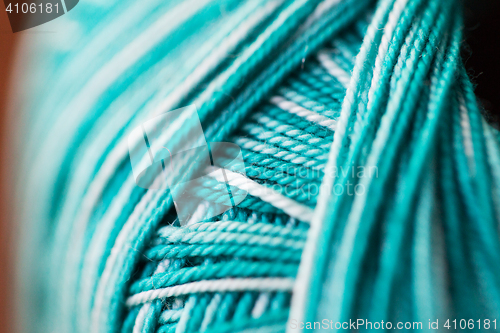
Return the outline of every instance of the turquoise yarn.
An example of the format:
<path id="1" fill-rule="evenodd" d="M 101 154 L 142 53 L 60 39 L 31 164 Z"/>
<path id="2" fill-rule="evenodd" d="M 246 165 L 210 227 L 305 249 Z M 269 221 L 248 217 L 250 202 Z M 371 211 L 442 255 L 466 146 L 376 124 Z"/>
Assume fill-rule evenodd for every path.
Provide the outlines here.
<path id="1" fill-rule="evenodd" d="M 47 25 L 60 32 L 39 42 L 36 35 L 24 36 L 21 65 L 33 69 L 19 87 L 19 105 L 28 124 L 22 131 L 23 154 L 19 172 L 19 219 L 22 223 L 20 277 L 25 332 L 298 332 L 297 323 L 364 319 L 381 322 L 423 322 L 451 319 L 494 320 L 500 311 L 500 134 L 484 121 L 459 53 L 463 37 L 461 2 L 433 0 L 214 1 L 206 0 L 120 2 L 109 6 L 83 0 L 71 12 Z M 215 217 L 181 227 L 169 188 L 149 190 L 137 186 L 132 173 L 126 136 L 136 127 L 158 114 L 196 104 L 207 142 L 229 141 L 241 147 L 246 175 L 230 174 L 228 185 L 213 177 L 198 185 L 196 196 L 217 203 L 230 185 L 234 197 L 248 194 L 239 205 Z M 161 137 L 177 148 L 193 133 L 181 117 Z M 187 159 L 177 166 L 188 177 L 198 170 L 197 164 Z"/>

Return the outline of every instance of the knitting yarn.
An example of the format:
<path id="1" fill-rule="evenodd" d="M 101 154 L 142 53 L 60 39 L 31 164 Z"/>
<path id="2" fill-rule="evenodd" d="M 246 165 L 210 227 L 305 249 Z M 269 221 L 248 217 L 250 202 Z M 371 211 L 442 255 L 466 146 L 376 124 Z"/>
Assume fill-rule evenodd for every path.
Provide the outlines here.
<path id="1" fill-rule="evenodd" d="M 20 130 L 23 150 L 19 171 L 19 219 L 22 223 L 20 279 L 24 327 L 27 332 L 290 332 L 310 329 L 340 331 L 349 320 L 359 325 L 348 329 L 392 329 L 411 322 L 414 331 L 438 321 L 439 328 L 472 318 L 476 331 L 497 325 L 500 303 L 500 133 L 485 122 L 460 56 L 463 24 L 461 2 L 457 0 L 247 0 L 122 1 L 111 4 L 82 0 L 74 10 L 46 25 L 59 33 L 24 36 L 19 65 L 31 70 L 20 79 L 17 100 L 27 125 Z M 176 173 L 179 193 L 168 179 Z M 158 171 L 142 174 L 144 164 Z M 161 119 L 169 119 L 166 127 L 155 127 Z M 198 151 L 186 153 L 187 141 Z M 183 195 L 191 179 L 189 200 Z"/>

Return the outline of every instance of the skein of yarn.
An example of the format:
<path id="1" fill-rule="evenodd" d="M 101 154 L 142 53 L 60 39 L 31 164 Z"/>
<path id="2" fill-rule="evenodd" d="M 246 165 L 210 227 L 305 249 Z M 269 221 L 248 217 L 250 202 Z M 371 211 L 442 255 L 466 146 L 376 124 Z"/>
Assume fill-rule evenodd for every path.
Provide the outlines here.
<path id="1" fill-rule="evenodd" d="M 500 311 L 500 133 L 485 122 L 460 56 L 462 37 L 462 8 L 459 0 L 247 0 L 120 1 L 112 5 L 83 0 L 69 13 L 49 25 L 65 27 L 59 33 L 45 36 L 42 43 L 36 34 L 24 36 L 19 63 L 31 71 L 20 79 L 17 98 L 28 127 L 21 129 L 23 152 L 19 174 L 19 219 L 22 223 L 20 276 L 22 291 L 23 324 L 26 332 L 290 332 L 306 330 L 343 330 L 342 322 L 356 321 L 360 331 L 383 321 L 389 330 L 399 323 L 420 323 L 425 330 L 438 319 L 441 330 L 447 320 L 473 319 L 476 330 L 491 328 Z M 194 104 L 209 147 L 220 141 L 237 144 L 244 160 L 244 173 L 227 170 L 219 177 L 207 177 L 197 183 L 195 198 L 221 204 L 227 190 L 242 201 L 218 215 L 199 220 L 194 218 L 202 205 L 194 207 L 192 222 L 181 223 L 170 187 L 161 181 L 173 158 L 170 149 L 179 149 L 193 133 L 186 117 L 179 117 L 157 136 L 171 155 L 162 159 L 163 169 L 153 180 L 159 189 L 138 187 L 132 171 L 131 156 L 140 151 L 138 142 L 129 142 L 129 133 L 157 115 Z M 187 177 L 198 172 L 201 164 L 186 157 L 171 167 Z M 149 158 L 151 143 L 148 148 L 138 159 Z"/>

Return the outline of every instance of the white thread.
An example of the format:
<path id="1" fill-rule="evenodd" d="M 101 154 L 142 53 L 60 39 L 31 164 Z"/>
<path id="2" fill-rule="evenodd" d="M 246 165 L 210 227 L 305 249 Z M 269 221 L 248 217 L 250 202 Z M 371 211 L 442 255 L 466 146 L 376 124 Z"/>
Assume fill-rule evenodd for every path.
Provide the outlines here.
<path id="1" fill-rule="evenodd" d="M 329 74 L 337 79 L 343 86 L 347 88 L 349 84 L 351 76 L 334 61 L 329 55 L 326 51 L 319 51 L 317 58 L 320 64 L 326 69 Z"/>
<path id="2" fill-rule="evenodd" d="M 458 97 L 459 102 L 460 116 L 460 123 L 462 130 L 463 141 L 465 154 L 468 158 L 468 164 L 472 175 L 476 175 L 476 171 L 474 159 L 474 155 L 471 129 L 470 120 L 464 98 L 462 93 L 460 91 Z"/>
<path id="3" fill-rule="evenodd" d="M 218 308 L 222 300 L 222 297 L 220 293 L 217 294 L 216 293 L 210 302 L 205 311 L 205 315 L 199 330 L 200 332 L 204 332 L 208 327 L 215 317 Z"/>
<path id="4" fill-rule="evenodd" d="M 269 304 L 270 297 L 270 293 L 266 292 L 267 293 L 261 293 L 257 299 L 252 310 L 251 315 L 252 318 L 257 318 L 261 317 L 264 313 L 266 309 Z"/>
<path id="5" fill-rule="evenodd" d="M 151 306 L 151 303 L 147 303 L 143 305 L 139 311 L 138 315 L 137 315 L 133 329 L 133 333 L 141 333 L 144 325 L 144 321 L 149 310 Z"/>
<path id="6" fill-rule="evenodd" d="M 313 209 L 312 209 L 289 198 L 272 189 L 258 183 L 240 174 L 224 169 L 229 185 L 234 186 L 246 191 L 251 195 L 257 197 L 279 209 L 283 210 L 287 214 L 300 220 L 309 223 L 312 217 Z M 225 182 L 223 175 L 219 173 L 214 172 L 209 175 L 220 182 Z M 212 171 L 213 167 L 208 169 Z"/>
<path id="7" fill-rule="evenodd" d="M 294 280 L 289 278 L 244 278 L 242 279 L 230 279 L 208 280 L 198 281 L 161 289 L 146 291 L 129 297 L 126 302 L 126 306 L 133 306 L 145 303 L 150 302 L 156 299 L 163 299 L 168 297 L 172 297 L 197 293 L 216 292 L 260 291 L 291 291 L 294 284 Z"/>
<path id="8" fill-rule="evenodd" d="M 160 262 L 154 272 L 154 274 L 157 274 L 165 272 L 170 266 L 171 264 L 171 260 L 169 259 L 165 259 Z"/>
<path id="9" fill-rule="evenodd" d="M 304 118 L 309 121 L 313 122 L 321 126 L 328 128 L 334 132 L 336 128 L 337 121 L 326 117 L 317 113 L 313 111 L 308 110 L 299 105 L 280 96 L 273 96 L 269 101 L 283 110 Z"/>

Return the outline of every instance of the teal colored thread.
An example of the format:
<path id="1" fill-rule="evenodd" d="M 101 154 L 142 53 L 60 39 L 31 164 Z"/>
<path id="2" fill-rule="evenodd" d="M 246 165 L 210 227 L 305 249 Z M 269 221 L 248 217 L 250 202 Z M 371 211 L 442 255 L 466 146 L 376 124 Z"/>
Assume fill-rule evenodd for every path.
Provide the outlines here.
<path id="1" fill-rule="evenodd" d="M 344 1 L 229 1 L 192 4 L 199 9 L 132 64 L 95 97 L 86 84 L 120 52 L 164 14 L 185 3 L 146 1 L 142 8 L 126 1 L 95 16 L 96 24 L 74 11 L 70 13 L 82 28 L 82 36 L 68 52 L 56 52 L 47 43 L 36 53 L 48 57 L 45 84 L 65 92 L 60 99 L 33 78 L 33 93 L 24 111 L 33 122 L 27 127 L 26 154 L 34 152 L 38 170 L 24 167 L 21 173 L 32 187 L 21 190 L 26 214 L 22 219 L 30 233 L 24 236 L 27 258 L 23 274 L 30 298 L 38 294 L 44 302 L 25 306 L 36 323 L 29 332 L 184 332 L 291 331 L 291 321 L 347 320 L 361 318 L 376 321 L 423 321 L 446 318 L 494 318 L 500 308 L 500 134 L 485 123 L 459 55 L 463 22 L 459 1 L 418 0 Z M 157 114 L 195 103 L 208 141 L 228 141 L 240 145 L 245 163 L 245 177 L 262 190 L 270 190 L 315 211 L 313 221 L 289 216 L 271 200 L 250 194 L 236 207 L 200 223 L 180 227 L 168 188 L 154 192 L 134 186 L 125 143 L 130 130 Z M 294 290 L 220 290 L 199 292 L 191 283 L 250 278 L 296 279 Z M 195 196 L 216 203 L 225 203 L 228 185 L 211 178 L 200 182 Z M 142 292 L 157 292 L 177 287 L 192 288 L 188 293 L 129 307 L 126 299 Z M 277 103 L 275 97 L 335 123 L 326 127 Z M 178 123 L 169 144 L 179 148 L 191 130 Z M 333 76 L 320 62 L 325 55 L 351 79 Z M 264 10 L 269 11 L 243 35 L 231 35 Z M 187 177 L 199 170 L 187 157 L 179 166 Z M 358 175 L 359 168 L 376 167 L 376 176 Z M 237 39 L 227 53 L 215 53 L 229 42 L 230 35 Z M 58 123 L 75 104 L 75 115 L 65 124 Z M 247 193 L 236 185 L 230 185 L 233 197 Z M 362 194 L 348 194 L 348 187 L 365 189 Z M 78 7 L 89 11 L 92 5 L 81 3 Z M 213 59 L 209 69 L 200 67 Z"/>

